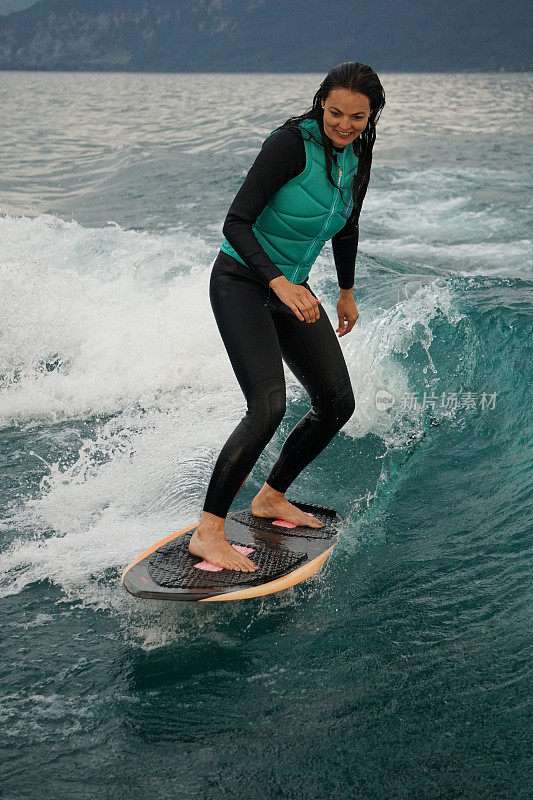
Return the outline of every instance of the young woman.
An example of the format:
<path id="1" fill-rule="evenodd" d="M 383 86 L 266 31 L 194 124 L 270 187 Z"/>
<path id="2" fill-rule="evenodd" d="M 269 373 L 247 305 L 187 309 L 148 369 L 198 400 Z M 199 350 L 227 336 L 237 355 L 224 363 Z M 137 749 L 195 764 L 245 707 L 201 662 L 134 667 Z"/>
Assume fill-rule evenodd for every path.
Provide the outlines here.
<path id="1" fill-rule="evenodd" d="M 285 500 L 284 494 L 296 477 L 327 445 L 354 412 L 354 398 L 347 367 L 332 325 L 307 281 L 310 269 L 326 240 L 331 239 L 339 287 L 337 307 L 339 337 L 351 331 L 359 315 L 353 297 L 359 214 L 369 181 L 376 124 L 385 103 L 384 90 L 375 71 L 360 62 L 349 62 L 333 67 L 319 87 L 310 110 L 287 121 L 268 136 L 230 208 L 223 227 L 224 241 L 213 265 L 210 283 L 210 299 L 217 325 L 247 403 L 246 414 L 226 442 L 218 458 L 206 494 L 202 517 L 190 541 L 189 551 L 223 568 L 253 573 L 257 567 L 228 543 L 223 526 L 229 507 L 284 416 L 286 399 L 283 359 L 311 397 L 312 409 L 295 425 L 262 488 L 252 501 L 251 510 L 255 516 L 283 519 L 316 528 L 324 523 Z"/>

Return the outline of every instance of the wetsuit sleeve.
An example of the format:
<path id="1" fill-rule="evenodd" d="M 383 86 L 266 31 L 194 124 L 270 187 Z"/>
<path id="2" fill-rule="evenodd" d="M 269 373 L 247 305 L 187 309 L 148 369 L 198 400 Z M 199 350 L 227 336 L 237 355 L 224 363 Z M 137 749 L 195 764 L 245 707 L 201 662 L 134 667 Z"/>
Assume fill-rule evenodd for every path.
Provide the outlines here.
<path id="1" fill-rule="evenodd" d="M 266 253 L 253 233 L 252 226 L 267 204 L 271 196 L 276 192 L 289 180 L 302 172 L 306 161 L 303 139 L 299 133 L 288 129 L 280 129 L 267 138 L 231 205 L 223 225 L 223 235 L 247 265 L 258 273 L 266 283 L 283 274 Z"/>
<path id="2" fill-rule="evenodd" d="M 358 245 L 359 230 L 358 223 L 351 218 L 349 218 L 343 228 L 336 234 L 332 238 L 332 247 L 337 274 L 339 287 L 342 289 L 350 289 L 354 287 L 355 264 Z"/>

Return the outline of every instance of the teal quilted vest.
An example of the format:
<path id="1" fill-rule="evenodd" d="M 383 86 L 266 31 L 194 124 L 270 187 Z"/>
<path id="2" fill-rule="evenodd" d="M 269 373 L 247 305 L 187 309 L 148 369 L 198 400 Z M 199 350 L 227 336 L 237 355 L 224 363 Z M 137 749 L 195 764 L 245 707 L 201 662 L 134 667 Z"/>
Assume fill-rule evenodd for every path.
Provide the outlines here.
<path id="1" fill-rule="evenodd" d="M 272 196 L 252 227 L 255 236 L 269 257 L 292 283 L 303 283 L 307 278 L 312 266 L 325 243 L 342 229 L 353 208 L 352 187 L 359 159 L 354 152 L 352 144 L 347 145 L 337 155 L 337 166 L 332 162 L 332 178 L 337 186 L 332 185 L 328 179 L 324 149 L 322 144 L 318 122 L 312 118 L 299 123 L 303 133 L 306 158 L 306 165 L 303 171 L 285 184 Z M 225 238 L 220 249 L 246 266 L 247 265 Z"/>

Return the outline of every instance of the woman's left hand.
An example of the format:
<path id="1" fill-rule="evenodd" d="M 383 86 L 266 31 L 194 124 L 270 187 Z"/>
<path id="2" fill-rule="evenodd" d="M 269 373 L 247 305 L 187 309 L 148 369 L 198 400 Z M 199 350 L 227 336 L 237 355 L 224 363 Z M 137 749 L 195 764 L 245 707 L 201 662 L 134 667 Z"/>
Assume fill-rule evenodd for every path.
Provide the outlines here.
<path id="1" fill-rule="evenodd" d="M 339 322 L 339 326 L 336 330 L 339 334 L 339 338 L 344 335 L 350 332 L 355 324 L 359 316 L 352 293 L 341 294 L 337 303 L 337 310 Z"/>

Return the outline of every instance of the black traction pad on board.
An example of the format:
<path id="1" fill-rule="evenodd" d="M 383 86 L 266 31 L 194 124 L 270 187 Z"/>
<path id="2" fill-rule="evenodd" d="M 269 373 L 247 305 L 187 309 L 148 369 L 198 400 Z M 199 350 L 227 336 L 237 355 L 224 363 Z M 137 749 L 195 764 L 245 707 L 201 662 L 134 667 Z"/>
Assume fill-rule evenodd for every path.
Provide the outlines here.
<path id="1" fill-rule="evenodd" d="M 282 548 L 275 548 L 256 542 L 249 544 L 255 549 L 247 557 L 257 565 L 258 569 L 252 573 L 224 569 L 216 572 L 197 569 L 195 566 L 204 560 L 187 552 L 192 533 L 171 541 L 153 553 L 149 561 L 148 572 L 153 581 L 160 586 L 168 588 L 205 589 L 262 583 L 266 580 L 273 580 L 291 572 L 298 564 L 308 558 L 306 553 L 294 554 Z M 240 544 L 231 541 L 230 544 Z"/>
<path id="2" fill-rule="evenodd" d="M 274 518 L 262 518 L 254 516 L 248 509 L 230 513 L 229 516 L 234 520 L 250 528 L 288 536 L 301 537 L 315 539 L 328 539 L 332 537 L 332 527 L 338 523 L 339 517 L 334 509 L 312 505 L 290 500 L 291 503 L 303 511 L 312 513 L 316 518 L 326 524 L 321 528 L 315 528 L 308 526 L 297 526 L 293 528 L 287 528 L 273 524 Z"/>

